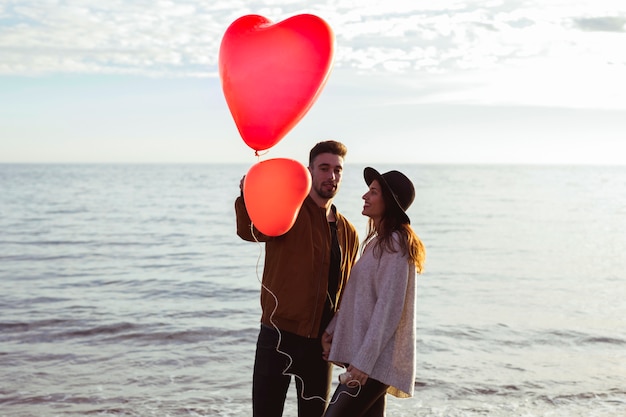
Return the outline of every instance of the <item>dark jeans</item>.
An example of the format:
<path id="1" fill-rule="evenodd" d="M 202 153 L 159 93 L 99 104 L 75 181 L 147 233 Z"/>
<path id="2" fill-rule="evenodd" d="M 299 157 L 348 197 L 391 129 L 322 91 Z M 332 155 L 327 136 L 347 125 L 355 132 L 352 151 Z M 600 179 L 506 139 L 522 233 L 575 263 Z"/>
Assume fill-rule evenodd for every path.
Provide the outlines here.
<path id="1" fill-rule="evenodd" d="M 292 374 L 296 375 L 295 379 L 298 396 L 298 417 L 321 417 L 324 413 L 330 390 L 332 373 L 330 364 L 322 358 L 321 342 L 319 338 L 310 339 L 286 332 L 280 331 L 281 338 L 279 350 L 289 354 L 293 362 L 290 363 L 289 357 L 277 351 L 278 333 L 274 328 L 262 324 L 258 337 L 253 376 L 253 417 L 281 417 Z"/>
<path id="2" fill-rule="evenodd" d="M 349 387 L 345 384 L 338 385 L 324 417 L 384 417 L 386 405 L 386 391 L 388 386 L 374 379 L 368 378 L 366 382 L 359 391 L 358 387 Z"/>

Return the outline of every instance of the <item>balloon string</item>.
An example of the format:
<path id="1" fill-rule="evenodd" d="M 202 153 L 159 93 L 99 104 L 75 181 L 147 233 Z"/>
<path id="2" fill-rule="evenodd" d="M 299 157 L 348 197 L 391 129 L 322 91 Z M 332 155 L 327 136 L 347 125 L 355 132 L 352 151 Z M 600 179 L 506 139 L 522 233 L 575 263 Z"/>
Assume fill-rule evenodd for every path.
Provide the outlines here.
<path id="1" fill-rule="evenodd" d="M 273 320 L 273 316 L 277 310 L 279 302 L 275 293 L 264 284 L 259 276 L 259 267 L 263 250 L 261 243 L 257 238 L 254 232 L 254 226 L 251 222 L 250 227 L 251 233 L 254 239 L 260 248 L 259 255 L 257 259 L 256 270 L 257 279 L 261 285 L 263 289 L 270 293 L 276 303 L 270 315 L 269 320 L 271 324 L 278 334 L 278 340 L 275 348 L 276 352 L 285 356 L 288 358 L 288 365 L 283 369 L 282 374 L 286 376 L 292 376 L 300 380 L 301 384 L 300 397 L 306 401 L 316 399 L 333 404 L 338 401 L 340 396 L 343 394 L 353 397 L 357 397 L 361 390 L 361 385 L 359 381 L 353 380 L 348 383 L 351 388 L 358 386 L 357 392 L 353 394 L 347 391 L 341 391 L 335 400 L 330 401 L 320 396 L 316 396 L 306 397 L 304 394 L 304 381 L 298 374 L 287 372 L 293 363 L 293 358 L 287 352 L 281 351 L 279 347 L 282 340 L 282 334 L 280 330 Z"/>

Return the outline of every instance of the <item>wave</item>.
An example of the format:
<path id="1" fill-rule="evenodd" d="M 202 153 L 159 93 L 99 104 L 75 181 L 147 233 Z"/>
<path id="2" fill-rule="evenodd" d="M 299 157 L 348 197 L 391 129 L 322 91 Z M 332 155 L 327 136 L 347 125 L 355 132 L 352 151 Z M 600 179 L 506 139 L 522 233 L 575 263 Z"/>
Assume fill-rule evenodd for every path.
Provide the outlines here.
<path id="1" fill-rule="evenodd" d="M 561 329 L 536 330 L 528 329 L 516 329 L 504 324 L 500 324 L 482 327 L 474 327 L 464 326 L 460 327 L 450 326 L 418 328 L 418 335 L 423 335 L 423 341 L 428 342 L 431 337 L 443 337 L 455 340 L 463 340 L 475 342 L 487 342 L 494 346 L 509 346 L 523 348 L 538 346 L 608 345 L 615 346 L 626 346 L 626 338 L 618 337 L 614 335 L 594 335 L 577 330 Z"/>
<path id="2" fill-rule="evenodd" d="M 613 337 L 605 336 L 596 336 L 592 337 L 587 337 L 580 340 L 580 344 L 588 344 L 592 345 L 597 344 L 613 345 L 618 346 L 626 346 L 626 339 L 617 338 Z"/>

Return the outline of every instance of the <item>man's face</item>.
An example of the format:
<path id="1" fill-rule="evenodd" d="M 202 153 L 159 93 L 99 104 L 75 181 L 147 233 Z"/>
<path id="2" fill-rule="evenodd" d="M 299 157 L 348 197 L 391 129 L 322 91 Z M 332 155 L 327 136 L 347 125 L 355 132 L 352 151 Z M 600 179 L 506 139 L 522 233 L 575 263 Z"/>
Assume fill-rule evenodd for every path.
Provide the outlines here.
<path id="1" fill-rule="evenodd" d="M 333 199 L 338 190 L 342 175 L 343 167 L 343 159 L 341 156 L 330 153 L 324 153 L 317 156 L 309 168 L 312 178 L 312 190 L 318 194 L 321 198 L 328 199 Z"/>

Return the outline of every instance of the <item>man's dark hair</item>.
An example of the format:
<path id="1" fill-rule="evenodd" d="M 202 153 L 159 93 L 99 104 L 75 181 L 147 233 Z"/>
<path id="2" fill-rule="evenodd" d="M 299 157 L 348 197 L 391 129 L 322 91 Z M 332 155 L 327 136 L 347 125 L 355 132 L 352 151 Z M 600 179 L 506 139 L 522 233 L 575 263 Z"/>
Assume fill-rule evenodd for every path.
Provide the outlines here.
<path id="1" fill-rule="evenodd" d="M 347 147 L 340 142 L 332 140 L 324 141 L 318 143 L 311 149 L 309 157 L 309 166 L 312 166 L 314 159 L 319 155 L 325 153 L 330 153 L 344 158 L 347 153 Z"/>

